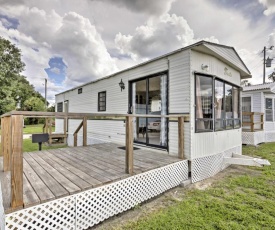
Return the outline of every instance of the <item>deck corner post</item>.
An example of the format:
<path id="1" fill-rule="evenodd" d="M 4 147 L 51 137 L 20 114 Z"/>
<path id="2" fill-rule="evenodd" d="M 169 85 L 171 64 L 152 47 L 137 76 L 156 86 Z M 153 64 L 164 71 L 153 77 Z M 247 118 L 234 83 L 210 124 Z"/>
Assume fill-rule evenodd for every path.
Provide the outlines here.
<path id="1" fill-rule="evenodd" d="M 126 116 L 126 173 L 131 174 L 132 176 L 133 172 L 133 117 L 129 116 Z"/>
<path id="2" fill-rule="evenodd" d="M 11 117 L 4 117 L 2 118 L 1 119 L 1 127 L 2 131 L 1 140 L 2 146 L 1 144 L 3 159 L 3 171 L 10 171 L 11 169 L 11 136 L 12 138 L 11 131 Z"/>
<path id="3" fill-rule="evenodd" d="M 22 207 L 23 205 L 23 115 L 12 115 L 11 118 L 11 173 L 11 208 L 16 209 L 14 208 Z"/>
<path id="4" fill-rule="evenodd" d="M 184 117 L 180 116 L 182 117 L 178 117 L 178 158 L 180 159 L 184 159 Z"/>

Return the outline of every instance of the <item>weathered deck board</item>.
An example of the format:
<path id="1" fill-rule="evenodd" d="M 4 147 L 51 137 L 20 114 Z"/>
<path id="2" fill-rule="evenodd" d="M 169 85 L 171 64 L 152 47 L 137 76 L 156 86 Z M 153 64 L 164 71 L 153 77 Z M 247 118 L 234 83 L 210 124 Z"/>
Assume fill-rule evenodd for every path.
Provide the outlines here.
<path id="1" fill-rule="evenodd" d="M 54 195 L 36 173 L 33 168 L 29 165 L 27 161 L 24 158 L 23 163 L 24 173 L 26 177 L 31 184 L 35 192 L 40 199 L 40 200 L 44 201 L 48 201 L 56 197 Z M 24 156 L 25 158 L 25 153 Z"/>
<path id="2" fill-rule="evenodd" d="M 81 167 L 81 171 L 85 172 L 86 173 L 97 180 L 104 184 L 105 183 L 109 182 L 110 180 L 109 178 L 100 174 L 99 174 L 92 168 L 87 167 L 84 163 L 80 161 L 75 158 L 72 157 L 68 154 L 64 154 L 64 152 L 59 149 L 59 150 L 55 156 L 59 157 L 59 158 L 68 163 L 72 165 L 76 165 Z"/>
<path id="3" fill-rule="evenodd" d="M 39 198 L 24 174 L 23 177 L 23 193 L 24 207 L 26 208 L 30 206 L 39 204 L 40 203 L 40 199 Z"/>
<path id="4" fill-rule="evenodd" d="M 61 165 L 63 164 L 60 164 L 56 161 L 52 160 L 49 156 L 49 154 L 46 155 L 46 154 L 39 152 L 37 152 L 37 156 L 38 155 L 49 164 L 51 165 L 58 171 L 63 175 L 65 176 L 77 186 L 83 190 L 84 190 L 87 188 L 91 187 L 91 184 L 90 184 L 66 168 Z"/>
<path id="5" fill-rule="evenodd" d="M 71 194 L 81 191 L 81 189 L 64 176 L 51 165 L 49 164 L 41 158 L 39 156 L 36 151 L 31 153 L 29 153 L 38 164 L 50 175 L 60 184 Z"/>
<path id="6" fill-rule="evenodd" d="M 66 191 L 64 187 L 56 181 L 54 177 L 51 175 L 32 158 L 29 153 L 24 153 L 24 159 L 26 160 L 36 173 L 47 186 L 51 191 L 54 195 L 54 196 L 59 198 L 70 194 Z"/>
<path id="7" fill-rule="evenodd" d="M 50 150 L 46 150 L 23 154 L 23 167 L 24 173 L 23 178 L 24 204 L 24 208 L 29 207 L 64 196 L 82 191 L 87 189 L 96 187 L 122 179 L 131 176 L 125 173 L 125 150 L 119 149 L 120 145 L 112 143 L 105 143 L 91 146 L 81 147 L 74 147 Z M 134 174 L 136 174 L 167 165 L 175 162 L 180 161 L 176 156 L 169 156 L 162 151 L 158 151 L 143 148 L 134 151 Z M 10 172 L 0 172 L 0 177 L 2 185 L 5 208 L 6 213 L 10 212 Z M 0 157 L 0 170 L 1 168 L 1 159 Z"/>

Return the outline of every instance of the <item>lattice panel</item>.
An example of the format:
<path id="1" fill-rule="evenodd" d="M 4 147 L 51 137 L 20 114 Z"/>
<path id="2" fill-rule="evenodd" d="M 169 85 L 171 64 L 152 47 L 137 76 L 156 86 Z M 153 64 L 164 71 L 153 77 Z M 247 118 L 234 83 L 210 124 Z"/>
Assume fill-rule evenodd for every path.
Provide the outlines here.
<path id="1" fill-rule="evenodd" d="M 265 134 L 265 138 L 266 142 L 275 142 L 275 133 L 273 132 L 266 132 Z"/>
<path id="2" fill-rule="evenodd" d="M 71 230 L 75 229 L 75 197 L 73 196 L 63 198 L 59 199 L 29 208 L 25 209 L 6 215 L 6 229 L 17 230 L 25 229 L 32 230 L 47 230 L 51 229 L 54 230 Z"/>
<path id="3" fill-rule="evenodd" d="M 5 230 L 5 216 L 3 204 L 3 200 L 1 186 L 1 180 L 0 182 L 0 230 Z"/>
<path id="4" fill-rule="evenodd" d="M 82 229 L 86 229 L 112 216 L 127 210 L 142 202 L 160 194 L 169 189 L 178 185 L 183 181 L 188 179 L 188 164 L 186 160 L 133 176 L 117 182 L 97 188 L 85 191 L 77 194 L 62 198 L 26 209 L 22 210 L 6 215 L 6 229 L 16 230 L 25 229 L 35 230 L 42 229 L 60 229 L 65 230 Z"/>
<path id="5" fill-rule="evenodd" d="M 232 153 L 236 153 L 241 154 L 241 146 L 237 146 L 239 147 L 232 148 L 223 152 L 218 154 L 200 158 L 193 159 L 191 162 L 191 177 L 192 183 L 194 183 L 213 176 L 228 166 L 228 164 L 225 165 L 223 162 L 223 158 L 226 157 L 232 156 Z"/>
<path id="6" fill-rule="evenodd" d="M 257 145 L 257 144 L 265 142 L 266 140 L 264 131 L 260 131 L 256 132 L 242 132 L 242 142 L 243 144 L 252 145 Z M 275 142 L 275 139 L 274 140 Z"/>
<path id="7" fill-rule="evenodd" d="M 187 160 L 179 162 L 167 166 L 134 176 L 109 185 L 88 191 L 83 192 L 77 196 L 77 229 L 86 229 L 112 216 L 129 209 L 142 202 L 160 194 L 167 190 L 180 184 L 180 182 L 188 179 L 188 167 Z"/>

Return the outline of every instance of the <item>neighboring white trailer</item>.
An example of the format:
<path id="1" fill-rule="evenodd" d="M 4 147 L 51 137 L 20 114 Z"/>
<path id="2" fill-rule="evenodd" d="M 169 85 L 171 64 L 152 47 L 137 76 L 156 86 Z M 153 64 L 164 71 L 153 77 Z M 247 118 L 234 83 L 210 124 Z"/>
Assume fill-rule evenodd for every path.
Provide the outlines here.
<path id="1" fill-rule="evenodd" d="M 192 182 L 198 181 L 211 176 L 218 172 L 228 165 L 223 161 L 224 157 L 231 157 L 235 154 L 241 154 L 242 138 L 240 102 L 240 80 L 251 77 L 250 72 L 238 55 L 234 48 L 227 46 L 202 41 L 197 43 L 111 75 L 66 91 L 56 95 L 56 111 L 61 113 L 65 111 L 87 113 L 115 113 L 119 114 L 132 113 L 164 115 L 169 114 L 187 114 L 190 118 L 190 122 L 185 122 L 184 139 L 184 146 L 185 156 L 189 161 L 191 168 Z M 177 154 L 178 148 L 178 140 L 177 121 L 163 119 L 141 118 L 135 120 L 134 129 L 134 136 L 136 144 L 163 149 L 169 154 Z M 103 142 L 110 142 L 125 143 L 125 127 L 124 120 L 88 120 L 88 144 Z M 81 120 L 68 120 L 68 145 L 73 145 L 73 134 Z M 63 131 L 63 121 L 56 120 L 56 132 Z M 120 87 L 119 83 L 124 83 L 124 89 Z M 81 134 L 78 139 L 81 145 Z"/>
<path id="2" fill-rule="evenodd" d="M 263 127 L 259 124 L 255 126 L 254 132 L 248 131 L 248 127 L 243 127 L 242 138 L 243 144 L 256 145 L 260 143 L 267 142 L 275 142 L 275 83 L 265 83 L 267 84 L 252 85 L 243 87 L 242 98 L 242 111 L 245 112 L 263 113 L 262 122 L 263 120 Z M 255 115 L 254 119 L 254 123 L 261 122 L 260 116 Z M 244 123 L 246 118 L 248 120 L 250 119 L 244 117 Z"/>

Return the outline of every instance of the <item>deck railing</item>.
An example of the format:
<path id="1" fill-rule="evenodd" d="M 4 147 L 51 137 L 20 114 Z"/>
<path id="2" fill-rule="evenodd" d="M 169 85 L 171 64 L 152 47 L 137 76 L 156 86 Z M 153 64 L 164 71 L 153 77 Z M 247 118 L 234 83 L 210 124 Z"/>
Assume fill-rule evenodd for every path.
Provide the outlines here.
<path id="1" fill-rule="evenodd" d="M 121 118 L 125 119 L 126 135 L 125 139 L 126 147 L 126 151 L 125 160 L 126 164 L 125 171 L 129 174 L 133 174 L 133 129 L 133 120 L 135 117 L 150 118 L 164 118 L 178 121 L 178 157 L 181 159 L 185 159 L 184 150 L 184 121 L 189 121 L 189 115 L 184 114 L 170 115 L 153 115 L 131 114 L 109 114 L 87 113 L 71 113 L 49 112 L 12 111 L 1 116 L 1 126 L 2 132 L 1 137 L 3 160 L 3 171 L 11 171 L 11 208 L 15 209 L 23 206 L 23 131 L 23 121 L 24 117 L 46 118 L 48 123 L 53 118 L 64 119 L 64 133 L 66 133 L 66 129 L 67 119 L 82 119 L 81 123 L 74 132 L 74 144 L 76 147 L 77 141 L 77 134 L 80 129 L 83 128 L 83 146 L 87 146 L 87 120 L 92 119 Z M 50 125 L 43 128 L 45 128 L 51 131 Z"/>
<path id="2" fill-rule="evenodd" d="M 257 130 L 257 131 L 265 129 L 264 128 L 264 113 L 256 112 L 242 112 L 242 123 L 243 129 L 244 131 L 248 131 L 253 132 Z"/>

